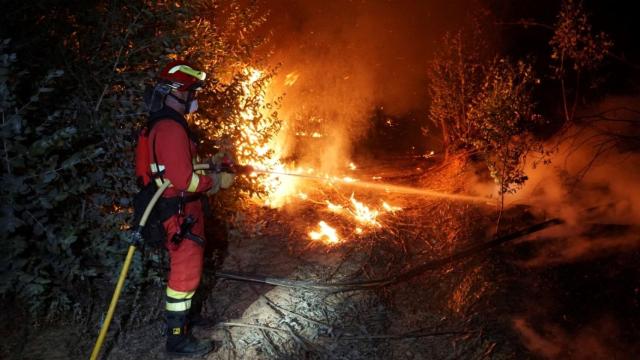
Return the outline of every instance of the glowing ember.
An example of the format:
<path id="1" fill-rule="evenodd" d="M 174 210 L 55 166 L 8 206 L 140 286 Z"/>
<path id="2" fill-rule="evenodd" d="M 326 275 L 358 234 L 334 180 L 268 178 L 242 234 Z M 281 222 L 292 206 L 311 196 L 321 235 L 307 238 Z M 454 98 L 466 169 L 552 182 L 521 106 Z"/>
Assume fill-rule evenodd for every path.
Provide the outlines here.
<path id="1" fill-rule="evenodd" d="M 321 138 L 323 135 L 317 132 L 314 132 L 310 135 L 314 138 Z"/>
<path id="2" fill-rule="evenodd" d="M 299 192 L 298 195 L 299 198 L 303 200 L 307 200 L 308 199 L 308 195 L 307 194 L 303 192 Z"/>
<path id="3" fill-rule="evenodd" d="M 349 169 L 353 171 L 357 169 L 357 166 L 352 162 L 348 164 L 349 168 Z"/>
<path id="4" fill-rule="evenodd" d="M 327 200 L 326 199 L 327 206 L 329 210 L 333 212 L 338 213 L 342 212 L 344 210 L 343 206 L 334 204 Z"/>
<path id="5" fill-rule="evenodd" d="M 342 178 L 342 181 L 346 183 L 352 183 L 357 181 L 357 180 L 350 177 L 346 177 Z"/>
<path id="6" fill-rule="evenodd" d="M 298 80 L 299 76 L 300 76 L 298 72 L 294 71 L 286 75 L 284 83 L 286 84 L 284 85 L 290 86 L 294 85 L 297 80 Z"/>
<path id="7" fill-rule="evenodd" d="M 318 225 L 319 225 L 319 231 L 309 231 L 309 237 L 313 240 L 321 240 L 329 244 L 335 244 L 341 241 L 337 234 L 336 230 L 323 221 L 320 221 Z"/>
<path id="8" fill-rule="evenodd" d="M 423 158 L 428 159 L 434 156 L 435 152 L 435 151 L 432 150 L 428 153 L 426 153 L 422 155 Z"/>
<path id="9" fill-rule="evenodd" d="M 398 211 L 402 210 L 402 208 L 394 206 L 392 206 L 387 203 L 383 201 L 382 205 L 385 210 L 392 213 Z"/>
<path id="10" fill-rule="evenodd" d="M 353 194 L 352 194 L 350 199 L 353 206 L 353 211 L 352 213 L 356 220 L 362 224 L 371 226 L 380 227 L 381 225 L 377 220 L 377 216 L 379 215 L 379 211 L 370 209 L 362 203 L 356 200 Z"/>
<path id="11" fill-rule="evenodd" d="M 359 227 L 356 227 L 355 232 L 355 233 L 359 235 L 363 233 L 363 229 Z"/>

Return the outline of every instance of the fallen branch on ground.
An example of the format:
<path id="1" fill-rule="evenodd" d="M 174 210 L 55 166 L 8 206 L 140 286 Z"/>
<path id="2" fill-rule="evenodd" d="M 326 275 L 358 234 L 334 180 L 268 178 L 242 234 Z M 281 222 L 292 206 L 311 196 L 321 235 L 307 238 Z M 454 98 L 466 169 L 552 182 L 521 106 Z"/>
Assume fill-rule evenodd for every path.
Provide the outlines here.
<path id="1" fill-rule="evenodd" d="M 372 335 L 352 336 L 348 336 L 340 338 L 340 340 L 352 341 L 363 340 L 387 340 L 400 339 L 398 340 L 416 338 L 437 336 L 458 335 L 468 334 L 471 332 L 465 331 L 411 331 L 413 332 L 398 334 L 388 334 Z"/>
<path id="2" fill-rule="evenodd" d="M 257 274 L 246 274 L 233 272 L 219 271 L 215 272 L 216 277 L 232 280 L 254 282 L 293 288 L 300 288 L 316 290 L 338 290 L 343 291 L 363 289 L 372 289 L 390 285 L 398 282 L 407 280 L 427 271 L 439 269 L 452 263 L 472 256 L 505 243 L 545 229 L 549 227 L 564 223 L 562 219 L 555 218 L 531 226 L 526 228 L 481 244 L 475 245 L 445 257 L 433 260 L 429 260 L 413 268 L 395 275 L 379 279 L 364 281 L 325 283 L 271 277 Z"/>

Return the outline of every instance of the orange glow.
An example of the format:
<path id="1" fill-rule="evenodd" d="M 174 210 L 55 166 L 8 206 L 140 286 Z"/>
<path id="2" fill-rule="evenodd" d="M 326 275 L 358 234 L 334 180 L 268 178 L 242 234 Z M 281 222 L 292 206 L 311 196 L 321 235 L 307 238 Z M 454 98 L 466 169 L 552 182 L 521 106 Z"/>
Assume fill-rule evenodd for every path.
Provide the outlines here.
<path id="1" fill-rule="evenodd" d="M 339 213 L 343 211 L 344 209 L 344 207 L 343 206 L 334 204 L 327 200 L 326 201 L 328 209 L 332 212 Z"/>
<path id="2" fill-rule="evenodd" d="M 286 86 L 292 86 L 295 84 L 299 77 L 300 76 L 298 72 L 294 71 L 286 75 L 285 80 L 284 82 Z"/>
<path id="3" fill-rule="evenodd" d="M 310 231 L 309 236 L 311 239 L 316 241 L 320 240 L 328 244 L 335 244 L 340 242 L 340 239 L 338 235 L 336 230 L 323 221 L 318 222 L 319 227 L 319 231 Z"/>
<path id="4" fill-rule="evenodd" d="M 238 108 L 242 110 L 238 112 L 239 120 L 236 128 L 227 128 L 223 127 L 218 130 L 218 135 L 229 133 L 235 133 L 240 135 L 233 144 L 236 150 L 236 156 L 239 163 L 244 164 L 249 164 L 259 169 L 280 172 L 291 172 L 281 161 L 284 156 L 282 142 L 286 139 L 282 139 L 282 134 L 278 134 L 273 138 L 267 139 L 265 135 L 273 125 L 273 120 L 267 112 L 266 92 L 256 85 L 263 81 L 263 88 L 268 88 L 269 84 L 263 72 L 255 68 L 248 66 L 242 70 L 246 78 L 240 85 L 242 95 L 239 98 Z M 261 184 L 267 193 L 267 197 L 263 199 L 254 198 L 254 200 L 270 207 L 278 207 L 284 204 L 287 198 L 298 194 L 296 187 L 297 179 L 293 177 L 284 177 L 276 175 L 261 175 L 253 174 L 252 177 Z M 290 74 L 292 83 L 297 79 L 297 75 Z"/>
<path id="5" fill-rule="evenodd" d="M 360 223 L 364 225 L 372 226 L 376 227 L 380 227 L 381 225 L 377 220 L 378 214 L 379 216 L 379 211 L 370 209 L 361 202 L 355 199 L 354 194 L 352 194 L 350 199 L 353 206 L 353 210 L 352 213 L 355 219 Z"/>
<path id="6" fill-rule="evenodd" d="M 347 176 L 338 176 L 320 172 L 313 168 L 305 166 L 289 166 L 281 160 L 287 156 L 284 144 L 291 140 L 285 137 L 289 135 L 316 138 L 323 137 L 322 133 L 301 129 L 294 133 L 283 131 L 279 132 L 272 138 L 265 138 L 274 121 L 267 112 L 267 95 L 265 90 L 270 88 L 263 71 L 247 66 L 243 71 L 246 78 L 239 86 L 242 92 L 238 106 L 240 110 L 238 114 L 239 118 L 237 128 L 220 129 L 220 134 L 229 133 L 241 134 L 234 144 L 237 150 L 236 156 L 239 163 L 251 165 L 258 169 L 279 173 L 316 176 L 324 179 L 328 182 L 352 183 L 359 182 L 355 178 Z M 325 204 L 330 212 L 341 215 L 355 224 L 354 234 L 361 235 L 371 228 L 382 228 L 378 218 L 381 214 L 399 211 L 400 207 L 393 206 L 383 201 L 381 207 L 377 209 L 371 208 L 356 199 L 353 193 L 350 198 L 350 204 L 333 203 L 328 199 L 312 200 L 303 186 L 308 184 L 300 177 L 253 173 L 251 177 L 262 185 L 266 193 L 264 198 L 254 198 L 254 201 L 273 208 L 279 207 L 290 201 L 294 200 Z M 319 221 L 318 228 L 309 232 L 309 237 L 313 240 L 319 240 L 326 244 L 335 244 L 342 241 L 336 230 L 324 221 Z M 287 75 L 285 81 L 288 86 L 292 86 L 298 78 L 298 74 L 294 72 Z M 350 171 L 355 172 L 358 168 L 352 161 L 346 165 Z"/>
<path id="7" fill-rule="evenodd" d="M 392 213 L 398 211 L 402 210 L 402 208 L 394 206 L 392 206 L 387 203 L 383 201 L 382 205 L 385 210 Z"/>

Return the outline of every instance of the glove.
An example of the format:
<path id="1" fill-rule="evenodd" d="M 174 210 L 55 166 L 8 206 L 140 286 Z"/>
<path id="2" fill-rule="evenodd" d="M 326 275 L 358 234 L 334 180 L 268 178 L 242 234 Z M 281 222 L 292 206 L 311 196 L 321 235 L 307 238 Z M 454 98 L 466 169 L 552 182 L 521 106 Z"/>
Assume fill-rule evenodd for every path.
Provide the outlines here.
<path id="1" fill-rule="evenodd" d="M 225 189 L 229 188 L 233 183 L 234 181 L 235 175 L 231 173 L 224 172 L 220 172 L 222 173 L 219 173 L 220 177 L 220 188 Z"/>
<path id="2" fill-rule="evenodd" d="M 225 158 L 226 154 L 226 153 L 221 151 L 212 156 L 210 161 L 211 161 L 212 164 L 218 165 L 223 163 L 223 159 Z"/>
<path id="3" fill-rule="evenodd" d="M 221 189 L 227 189 L 233 184 L 235 176 L 234 174 L 225 172 L 221 172 L 219 173 L 215 172 L 209 175 L 212 178 L 213 184 L 212 188 L 208 191 L 207 190 L 207 195 L 212 195 L 216 193 Z"/>
<path id="4" fill-rule="evenodd" d="M 214 173 L 209 174 L 209 176 L 212 180 L 213 184 L 211 189 L 207 191 L 207 195 L 212 195 L 216 193 L 220 190 L 221 186 L 221 183 L 222 173 L 212 172 Z"/>

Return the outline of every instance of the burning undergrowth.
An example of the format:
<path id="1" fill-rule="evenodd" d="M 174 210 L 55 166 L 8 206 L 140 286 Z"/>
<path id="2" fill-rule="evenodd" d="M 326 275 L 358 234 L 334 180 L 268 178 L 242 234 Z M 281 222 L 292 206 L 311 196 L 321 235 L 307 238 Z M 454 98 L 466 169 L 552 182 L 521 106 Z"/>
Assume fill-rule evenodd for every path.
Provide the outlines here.
<path id="1" fill-rule="evenodd" d="M 319 359 L 335 353 L 350 358 L 392 357 L 416 353 L 444 357 L 452 353 L 459 357 L 479 357 L 498 352 L 522 352 L 519 339 L 503 340 L 514 329 L 511 315 L 528 313 L 532 289 L 540 289 L 551 298 L 558 289 L 545 288 L 536 270 L 558 277 L 560 285 L 566 280 L 554 267 L 581 260 L 592 260 L 622 250 L 636 249 L 639 244 L 633 230 L 638 218 L 634 200 L 624 199 L 625 190 L 638 179 L 634 169 L 612 179 L 609 175 L 621 166 L 606 163 L 597 171 L 590 152 L 561 147 L 552 160 L 555 165 L 563 164 L 559 157 L 580 156 L 564 163 L 567 167 L 529 169 L 530 181 L 516 197 L 508 198 L 501 234 L 549 217 L 561 217 L 569 225 L 523 241 L 514 250 L 463 260 L 371 292 L 337 293 L 278 287 L 266 293 L 253 289 L 254 297 L 239 317 L 244 321 L 227 321 L 223 349 L 244 357 L 295 358 L 310 356 Z M 354 127 L 366 120 L 365 107 L 349 104 L 349 110 L 330 120 L 331 108 L 321 109 L 291 106 L 277 129 L 271 101 L 282 89 L 271 76 L 256 68 L 245 67 L 239 88 L 241 94 L 236 128 L 219 131 L 234 134 L 238 160 L 257 168 L 249 179 L 262 185 L 264 195 L 250 200 L 265 207 L 248 207 L 244 219 L 236 217 L 234 243 L 272 241 L 271 249 L 261 249 L 262 261 L 243 261 L 227 266 L 227 270 L 250 271 L 263 265 L 268 275 L 318 282 L 353 281 L 366 282 L 402 272 L 424 261 L 441 258 L 495 236 L 497 186 L 477 180 L 483 177 L 480 163 L 467 154 L 449 158 L 441 166 L 410 158 L 395 162 L 387 174 L 379 166 L 361 167 L 350 158 L 349 147 Z M 536 330 L 547 325 L 517 321 L 515 328 L 523 337 L 525 347 L 538 352 L 533 340 L 546 338 Z M 563 306 L 549 306 L 544 314 L 548 319 L 576 299 L 558 299 Z M 289 73 L 285 76 L 285 88 L 293 89 L 304 74 Z M 507 300 L 514 298 L 523 301 L 513 309 Z M 570 135 L 579 140 L 592 137 L 578 132 Z M 294 259 L 274 266 L 274 259 Z M 353 342 L 364 342 L 371 346 L 353 346 Z M 519 279 L 519 271 L 531 271 Z M 638 198 L 632 189 L 630 199 Z M 309 93 L 296 99 L 308 99 Z M 589 313 L 588 318 L 602 315 Z M 331 98 L 322 102 L 331 105 Z"/>
<path id="2" fill-rule="evenodd" d="M 636 249 L 638 242 L 633 233 L 634 203 L 621 197 L 622 191 L 637 175 L 631 170 L 613 181 L 606 176 L 613 168 L 583 173 L 578 170 L 590 165 L 588 152 L 578 161 L 571 161 L 572 169 L 544 168 L 530 169 L 530 180 L 517 198 L 510 198 L 503 217 L 502 233 L 551 217 L 560 217 L 568 223 L 566 227 L 523 240 L 516 248 L 455 263 L 373 292 L 340 293 L 329 295 L 323 292 L 278 287 L 266 293 L 258 291 L 239 321 L 229 320 L 224 335 L 224 349 L 242 356 L 277 358 L 308 356 L 320 359 L 328 354 L 341 354 L 350 358 L 371 358 L 375 353 L 393 357 L 398 354 L 431 354 L 437 358 L 453 353 L 460 357 L 478 357 L 494 353 L 522 353 L 521 339 L 513 336 L 513 328 L 522 336 L 522 344 L 531 351 L 540 351 L 531 339 L 545 339 L 538 331 L 547 323 L 514 323 L 510 317 L 529 312 L 533 290 L 558 300 L 560 306 L 548 305 L 540 318 L 552 318 L 576 301 L 573 297 L 558 299 L 561 289 L 546 287 L 539 275 L 553 276 L 559 284 L 566 284 L 564 264 L 595 259 L 624 250 Z M 297 278 L 308 282 L 367 281 L 399 273 L 426 260 L 442 258 L 456 251 L 494 237 L 496 217 L 496 184 L 481 183 L 481 165 L 468 155 L 450 158 L 438 167 L 412 160 L 394 164 L 388 173 L 376 167 L 361 167 L 343 155 L 327 173 L 322 164 L 288 152 L 291 148 L 281 144 L 290 141 L 310 144 L 326 140 L 323 128 L 304 127 L 279 133 L 275 141 L 258 141 L 261 115 L 241 113 L 247 125 L 242 131 L 269 159 L 254 165 L 270 174 L 255 172 L 253 180 L 263 182 L 269 197 L 255 200 L 268 207 L 250 207 L 248 216 L 235 224 L 242 232 L 237 242 L 271 240 L 286 254 L 267 253 L 268 262 L 262 261 L 269 275 Z M 600 314 L 586 307 L 585 321 L 572 320 L 571 324 L 584 324 Z M 272 260 L 285 256 L 296 260 L 281 266 L 274 265 Z M 247 271 L 241 264 L 232 265 L 228 270 Z M 428 188 L 422 192 L 408 190 L 407 186 Z M 353 342 L 369 342 L 369 347 L 353 346 Z M 568 323 L 558 327 L 569 335 Z M 594 285 L 584 282 L 575 291 Z M 566 341 L 555 346 L 572 348 Z M 509 303 L 515 299 L 521 302 L 515 307 Z M 562 148 L 557 154 L 572 154 Z M 256 98 L 266 103 L 267 95 Z M 578 174 L 581 181 L 570 183 Z M 250 267 L 260 269 L 260 262 Z M 416 175 L 406 169 L 416 169 Z"/>
<path id="3" fill-rule="evenodd" d="M 244 312 L 225 322 L 224 331 L 219 335 L 224 343 L 223 351 L 232 354 L 262 358 L 320 358 L 342 356 L 355 359 L 409 357 L 428 353 L 439 359 L 453 353 L 459 356 L 480 356 L 494 351 L 497 342 L 483 333 L 479 314 L 494 291 L 488 280 L 484 261 L 464 261 L 421 275 L 408 282 L 402 282 L 373 291 L 337 292 L 278 287 L 264 293 L 265 288 L 254 288 L 255 299 Z M 404 194 L 382 193 L 355 188 L 348 183 L 316 183 L 303 193 L 297 193 L 297 200 L 277 209 L 255 208 L 235 225 L 249 232 L 239 234 L 244 247 L 252 247 L 264 238 L 276 241 L 261 257 L 269 257 L 269 275 L 320 283 L 342 281 L 368 281 L 401 272 L 426 260 L 441 258 L 461 248 L 484 240 L 488 222 L 486 206 Z M 435 184 L 450 176 L 454 169 L 433 169 L 425 182 Z M 282 261 L 283 266 L 275 264 L 274 248 L 282 246 L 283 240 L 287 245 L 286 255 L 297 261 Z M 244 265 L 261 268 L 259 264 L 234 263 L 228 265 L 228 270 L 249 271 Z M 369 170 L 356 172 L 359 177 L 382 177 L 380 172 Z M 331 235 L 339 236 L 339 241 L 333 241 Z M 324 224 L 316 227 L 309 224 Z M 261 224 L 257 230 L 254 224 Z"/>

